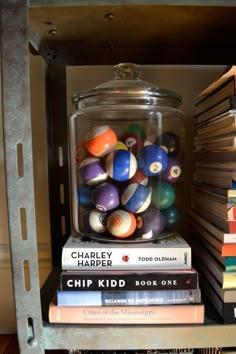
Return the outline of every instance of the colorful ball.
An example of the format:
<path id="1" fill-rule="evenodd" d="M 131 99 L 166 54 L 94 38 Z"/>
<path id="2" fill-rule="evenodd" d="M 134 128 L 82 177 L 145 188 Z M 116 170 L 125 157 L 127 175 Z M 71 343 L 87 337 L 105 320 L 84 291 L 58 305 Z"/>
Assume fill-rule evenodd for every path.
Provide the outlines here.
<path id="1" fill-rule="evenodd" d="M 113 151 L 118 150 L 128 150 L 128 148 L 123 142 L 119 141 L 116 142 L 118 143 L 114 146 Z"/>
<path id="2" fill-rule="evenodd" d="M 117 150 L 112 152 L 107 156 L 106 161 L 106 171 L 109 176 L 113 179 L 117 181 L 125 181 L 130 179 L 135 173 L 137 169 L 137 163 L 136 159 L 134 155 L 128 151 L 124 150 Z"/>
<path id="3" fill-rule="evenodd" d="M 141 126 L 137 124 L 130 124 L 132 125 L 128 126 L 126 133 L 133 133 L 141 137 L 141 138 L 143 141 L 146 137 L 145 129 Z"/>
<path id="4" fill-rule="evenodd" d="M 120 239 L 126 238 L 132 235 L 134 232 L 136 228 L 136 220 L 133 214 L 127 211 L 118 209 L 113 212 L 108 216 L 107 223 L 107 228 L 111 235 L 112 235 L 117 238 L 122 238 Z"/>
<path id="5" fill-rule="evenodd" d="M 137 159 L 138 165 L 138 169 L 148 176 L 156 176 L 160 174 L 164 171 L 167 166 L 168 160 L 167 155 L 163 149 L 155 145 L 145 145 L 138 154 Z"/>
<path id="6" fill-rule="evenodd" d="M 149 206 L 151 202 L 151 193 L 150 189 L 140 184 L 136 183 L 132 183 L 127 186 L 121 196 L 121 203 L 125 208 L 126 209 L 134 213 L 140 213 L 147 209 Z"/>
<path id="7" fill-rule="evenodd" d="M 89 153 L 87 149 L 84 141 L 81 142 L 75 146 L 74 152 L 75 154 L 75 161 L 78 166 L 79 166 L 82 161 L 83 160 L 90 155 L 89 154 Z"/>
<path id="8" fill-rule="evenodd" d="M 172 229 L 179 221 L 180 217 L 180 215 L 178 211 L 175 206 L 172 205 L 171 207 L 167 209 L 162 212 L 165 219 L 166 225 L 165 224 L 165 229 L 170 230 L 168 229 Z"/>
<path id="9" fill-rule="evenodd" d="M 91 186 L 85 185 L 79 185 L 77 191 L 78 201 L 80 206 L 83 207 L 90 207 L 92 204 L 92 190 L 93 190 Z"/>
<path id="10" fill-rule="evenodd" d="M 137 170 L 133 177 L 130 180 L 129 179 L 127 183 L 138 183 L 142 185 L 147 186 L 149 178 L 148 180 L 148 178 L 144 173 L 138 170 Z"/>
<path id="11" fill-rule="evenodd" d="M 99 157 L 106 155 L 116 144 L 117 142 L 117 138 L 115 133 L 109 126 L 103 125 L 105 126 L 97 126 L 93 128 L 87 133 L 86 138 L 86 147 L 89 152 L 93 155 Z"/>
<path id="12" fill-rule="evenodd" d="M 153 185 L 152 190 L 152 205 L 161 210 L 169 208 L 174 202 L 176 197 L 174 188 L 169 184 L 166 182 L 160 182 L 155 185 Z"/>
<path id="13" fill-rule="evenodd" d="M 116 186 L 109 182 L 105 182 L 95 187 L 92 193 L 92 201 L 95 208 L 101 211 L 105 211 L 112 210 L 119 206 L 120 203 L 119 192 L 118 188 Z"/>
<path id="14" fill-rule="evenodd" d="M 165 227 L 165 219 L 161 211 L 155 208 L 151 207 L 136 217 L 138 235 L 140 235 L 145 239 L 151 238 L 160 234 L 161 234 Z"/>
<path id="15" fill-rule="evenodd" d="M 154 143 L 157 145 L 161 146 L 165 150 L 168 155 L 173 157 L 177 155 L 179 153 L 180 149 L 180 137 L 175 134 L 171 132 L 163 132 L 161 135 L 156 138 Z"/>
<path id="16" fill-rule="evenodd" d="M 98 233 L 104 233 L 107 229 L 106 223 L 107 221 L 107 213 L 105 212 L 100 211 L 96 209 L 95 209 L 91 211 L 89 215 L 89 224 L 92 230 Z"/>
<path id="17" fill-rule="evenodd" d="M 134 133 L 127 133 L 122 136 L 120 140 L 127 146 L 128 150 L 134 154 L 136 156 L 137 154 L 144 145 L 144 141 L 142 140 L 140 136 Z"/>
<path id="18" fill-rule="evenodd" d="M 169 183 L 175 183 L 179 178 L 181 174 L 181 168 L 179 162 L 173 158 L 169 157 L 167 166 L 163 173 L 161 174 L 161 178 L 165 181 Z"/>
<path id="19" fill-rule="evenodd" d="M 108 177 L 107 173 L 106 173 L 104 165 L 102 161 L 98 158 L 92 157 L 88 157 L 82 161 L 79 167 L 80 171 L 80 173 L 85 183 L 89 185 L 95 185 L 106 180 Z"/>

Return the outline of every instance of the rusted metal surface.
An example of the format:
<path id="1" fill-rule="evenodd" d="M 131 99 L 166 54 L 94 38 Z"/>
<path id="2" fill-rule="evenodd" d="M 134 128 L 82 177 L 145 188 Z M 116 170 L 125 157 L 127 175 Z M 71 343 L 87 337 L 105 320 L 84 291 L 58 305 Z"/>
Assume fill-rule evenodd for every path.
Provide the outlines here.
<path id="1" fill-rule="evenodd" d="M 143 1 L 115 1 L 111 2 L 105 1 L 41 1 L 42 6 L 36 6 L 35 1 L 31 1 L 29 9 L 30 26 L 34 32 L 40 33 L 42 40 L 49 49 L 56 52 L 62 63 L 69 65 L 104 65 L 122 61 L 130 61 L 142 64 L 224 64 L 232 62 L 232 53 L 235 37 L 236 1 L 203 2 L 191 1 L 187 2 Z"/>
<path id="2" fill-rule="evenodd" d="M 134 326 L 125 325 L 121 326 L 107 325 L 88 326 L 84 325 L 78 326 L 62 326 L 53 327 L 47 326 L 44 327 L 45 338 L 47 338 L 47 349 L 62 349 L 66 348 L 99 350 L 117 350 L 154 349 L 183 348 L 199 348 L 222 347 L 227 346 L 232 347 L 236 345 L 235 330 L 235 326 L 227 325 L 208 325 L 170 326 L 166 325 L 160 326 L 147 325 L 143 326 L 138 325 Z"/>
<path id="3" fill-rule="evenodd" d="M 42 327 L 38 265 L 38 259 L 36 238 L 35 207 L 33 177 L 30 100 L 28 45 L 27 22 L 27 1 L 19 0 L 1 0 L 1 42 L 2 88 L 2 102 L 4 133 L 5 163 L 9 228 L 10 237 L 16 316 L 20 350 L 24 353 L 44 353 L 44 341 Z M 26 216 L 26 235 L 22 235 L 22 227 L 20 215 L 22 209 Z M 23 265 L 29 268 L 29 280 L 30 286 L 25 284 L 26 272 Z"/>

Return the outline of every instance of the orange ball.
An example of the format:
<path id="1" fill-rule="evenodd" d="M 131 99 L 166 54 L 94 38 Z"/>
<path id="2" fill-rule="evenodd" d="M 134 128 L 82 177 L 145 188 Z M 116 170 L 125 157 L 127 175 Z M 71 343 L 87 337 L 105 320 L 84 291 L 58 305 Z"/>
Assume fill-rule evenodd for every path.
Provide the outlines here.
<path id="1" fill-rule="evenodd" d="M 97 157 L 101 157 L 105 155 L 115 146 L 117 142 L 117 138 L 115 132 L 108 126 L 103 125 L 105 126 L 97 126 L 93 128 L 87 133 L 86 138 L 86 147 L 89 152 L 93 155 Z"/>

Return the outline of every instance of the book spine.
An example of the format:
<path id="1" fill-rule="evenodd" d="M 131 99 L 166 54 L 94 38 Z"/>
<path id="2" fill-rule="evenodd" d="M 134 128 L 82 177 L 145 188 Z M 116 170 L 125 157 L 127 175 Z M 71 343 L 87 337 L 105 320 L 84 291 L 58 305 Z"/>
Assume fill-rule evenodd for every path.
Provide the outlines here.
<path id="1" fill-rule="evenodd" d="M 217 200 L 208 196 L 204 193 L 197 191 L 193 186 L 192 191 L 192 208 L 196 210 L 201 209 L 201 208 L 207 211 L 209 210 L 217 216 L 224 219 L 224 220 L 231 221 L 236 221 L 236 207 L 233 205 L 225 203 L 220 202 Z"/>
<path id="2" fill-rule="evenodd" d="M 223 283 L 222 285 L 223 289 L 236 289 L 236 272 L 223 272 Z"/>
<path id="3" fill-rule="evenodd" d="M 65 270 L 144 270 L 148 270 L 156 269 L 160 270 L 177 269 L 191 269 L 191 249 L 189 246 L 185 247 L 177 247 L 173 246 L 172 248 L 128 248 L 105 248 L 101 250 L 89 248 L 77 249 L 79 248 L 64 248 L 62 252 L 62 269 Z"/>
<path id="4" fill-rule="evenodd" d="M 219 296 L 214 289 L 204 277 L 201 277 L 201 284 L 202 288 L 206 295 L 209 299 L 222 318 L 224 323 L 226 324 L 236 323 L 236 302 L 224 302 Z"/>
<path id="5" fill-rule="evenodd" d="M 222 101 L 205 111 L 195 116 L 197 124 L 198 123 L 206 122 L 208 120 L 229 110 L 234 109 L 236 108 L 236 96 L 230 96 L 226 99 Z"/>
<path id="6" fill-rule="evenodd" d="M 236 257 L 230 256 L 232 257 L 225 257 L 224 262 L 225 260 L 225 268 L 230 269 L 234 269 L 232 268 L 236 269 Z"/>
<path id="7" fill-rule="evenodd" d="M 63 306 L 57 306 L 51 303 L 49 309 L 49 323 L 80 324 L 156 324 L 175 324 L 204 323 L 204 305 L 202 304 L 179 305 L 173 306 L 174 305 L 152 306 L 122 306 L 112 307 L 114 306 L 100 307 L 96 306 L 90 307 L 77 306 L 73 307 Z"/>
<path id="8" fill-rule="evenodd" d="M 94 274 L 83 272 L 74 273 L 68 272 L 62 272 L 60 282 L 60 290 L 67 291 L 87 291 L 91 290 L 96 291 L 115 291 L 120 290 L 124 291 L 143 290 L 147 291 L 154 290 L 175 290 L 198 289 L 198 272 L 177 274 L 173 273 L 147 272 L 141 274 L 128 272 L 125 274 L 105 274 Z"/>
<path id="9" fill-rule="evenodd" d="M 236 322 L 236 302 L 232 302 L 230 303 L 223 303 L 223 319 L 225 324 L 235 324 Z"/>
<path id="10" fill-rule="evenodd" d="M 89 291 L 85 292 L 77 291 L 57 291 L 57 305 L 60 306 L 125 306 L 156 305 L 181 304 L 201 303 L 201 294 L 200 289 L 194 289 L 192 290 L 181 290 L 153 291 L 123 291 L 119 292 L 117 291 L 113 292 Z"/>

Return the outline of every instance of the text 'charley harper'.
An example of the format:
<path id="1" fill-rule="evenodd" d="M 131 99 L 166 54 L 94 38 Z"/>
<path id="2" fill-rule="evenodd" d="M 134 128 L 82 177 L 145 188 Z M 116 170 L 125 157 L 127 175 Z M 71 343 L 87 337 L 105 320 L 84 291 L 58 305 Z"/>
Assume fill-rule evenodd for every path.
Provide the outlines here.
<path id="1" fill-rule="evenodd" d="M 78 261 L 78 266 L 81 267 L 99 267 L 97 266 L 106 267 L 112 267 L 112 260 L 113 252 L 72 252 L 71 254 L 71 258 L 79 260 Z M 157 262 L 172 261 L 176 262 L 178 258 L 174 257 L 161 257 L 155 256 L 157 257 L 138 257 L 138 262 Z"/>

